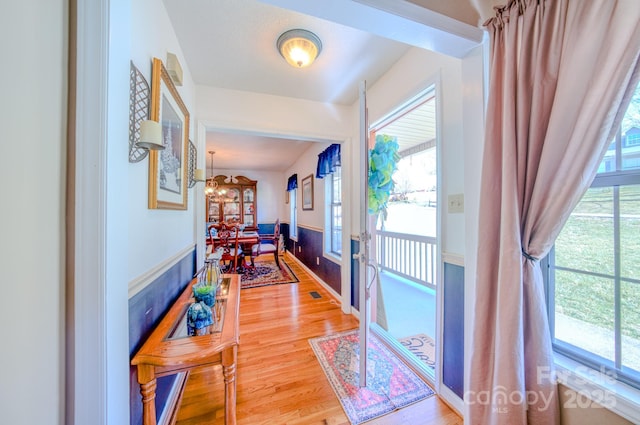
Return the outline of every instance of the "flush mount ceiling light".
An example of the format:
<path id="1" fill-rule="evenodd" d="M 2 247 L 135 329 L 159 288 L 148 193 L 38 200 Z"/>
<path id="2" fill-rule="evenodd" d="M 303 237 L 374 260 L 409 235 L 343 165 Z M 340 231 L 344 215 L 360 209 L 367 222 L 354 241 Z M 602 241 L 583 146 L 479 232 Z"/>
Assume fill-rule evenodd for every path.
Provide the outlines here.
<path id="1" fill-rule="evenodd" d="M 322 45 L 321 41 L 316 35 L 309 31 L 302 29 L 293 29 L 283 33 L 277 40 L 277 46 L 278 50 L 288 63 L 297 68 L 309 66 L 319 55 L 322 49 Z"/>

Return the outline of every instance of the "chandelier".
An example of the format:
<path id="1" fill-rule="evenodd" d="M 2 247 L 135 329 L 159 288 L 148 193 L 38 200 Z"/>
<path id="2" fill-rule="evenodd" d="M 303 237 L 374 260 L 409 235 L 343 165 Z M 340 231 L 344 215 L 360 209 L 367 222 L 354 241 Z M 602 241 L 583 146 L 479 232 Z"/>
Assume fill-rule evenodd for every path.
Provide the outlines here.
<path id="1" fill-rule="evenodd" d="M 208 152 L 211 156 L 211 173 L 210 177 L 206 179 L 205 192 L 206 197 L 211 197 L 216 195 L 218 187 L 218 185 L 214 178 L 213 173 L 213 156 L 215 153 L 215 151 L 208 151 Z"/>
<path id="2" fill-rule="evenodd" d="M 217 202 L 225 202 L 230 201 L 226 195 L 227 190 L 223 189 L 218 189 L 218 184 L 215 180 L 213 173 L 213 156 L 215 153 L 215 151 L 207 151 L 211 156 L 211 173 L 210 177 L 206 179 L 205 194 L 210 201 Z"/>

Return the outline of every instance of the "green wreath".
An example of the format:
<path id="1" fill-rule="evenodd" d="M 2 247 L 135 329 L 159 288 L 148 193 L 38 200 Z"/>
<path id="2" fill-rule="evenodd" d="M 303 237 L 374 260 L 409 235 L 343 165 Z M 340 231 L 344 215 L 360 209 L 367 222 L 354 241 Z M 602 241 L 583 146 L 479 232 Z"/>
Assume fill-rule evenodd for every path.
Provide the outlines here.
<path id="1" fill-rule="evenodd" d="M 368 192 L 368 213 L 374 215 L 382 212 L 383 221 L 387 216 L 387 203 L 391 193 L 394 189 L 395 183 L 392 178 L 393 173 L 397 170 L 397 163 L 401 157 L 398 154 L 399 146 L 397 142 L 397 138 L 382 134 L 377 134 L 374 148 L 369 151 Z"/>

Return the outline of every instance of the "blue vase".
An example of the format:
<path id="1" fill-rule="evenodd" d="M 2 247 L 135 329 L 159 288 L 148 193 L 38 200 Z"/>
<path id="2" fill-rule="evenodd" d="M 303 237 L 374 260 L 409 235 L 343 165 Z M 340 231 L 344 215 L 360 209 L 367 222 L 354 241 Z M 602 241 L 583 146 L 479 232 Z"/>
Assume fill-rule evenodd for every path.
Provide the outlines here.
<path id="1" fill-rule="evenodd" d="M 211 308 L 202 302 L 197 302 L 192 304 L 191 304 L 187 312 L 187 325 L 188 335 L 193 336 L 207 334 L 207 329 L 213 322 Z"/>

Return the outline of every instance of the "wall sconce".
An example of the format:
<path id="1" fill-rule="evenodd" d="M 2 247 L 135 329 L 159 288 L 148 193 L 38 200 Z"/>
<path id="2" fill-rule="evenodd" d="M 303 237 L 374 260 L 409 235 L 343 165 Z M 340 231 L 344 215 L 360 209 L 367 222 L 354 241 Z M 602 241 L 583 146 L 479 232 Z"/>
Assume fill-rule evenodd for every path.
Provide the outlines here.
<path id="1" fill-rule="evenodd" d="M 197 157 L 197 150 L 195 146 L 191 140 L 189 140 L 189 153 L 188 170 L 187 174 L 188 178 L 187 187 L 190 188 L 194 187 L 198 181 L 204 181 L 204 176 L 199 180 L 199 174 L 204 175 L 202 169 L 196 169 Z"/>
<path id="2" fill-rule="evenodd" d="M 201 169 L 196 169 L 195 171 L 195 175 L 194 180 L 197 182 L 204 182 L 205 180 L 205 170 Z"/>
<path id="3" fill-rule="evenodd" d="M 149 154 L 149 150 L 138 146 L 137 143 L 140 139 L 140 123 L 149 118 L 149 105 L 150 89 L 146 80 L 142 74 L 131 61 L 130 64 L 130 88 L 129 111 L 129 163 L 135 163 L 140 162 Z"/>
<path id="4" fill-rule="evenodd" d="M 311 65 L 320 53 L 322 49 L 322 44 L 320 39 L 316 35 L 309 31 L 302 29 L 292 29 L 281 34 L 277 41 L 277 46 L 278 50 L 285 60 L 291 65 L 297 68 L 301 68 Z"/>
<path id="5" fill-rule="evenodd" d="M 163 150 L 165 147 L 162 142 L 162 127 L 160 123 L 152 120 L 145 120 L 140 122 L 140 139 L 136 142 L 136 146 L 144 149 L 153 150 Z"/>

